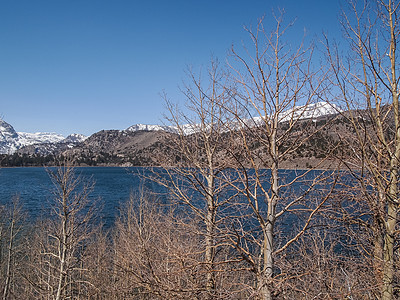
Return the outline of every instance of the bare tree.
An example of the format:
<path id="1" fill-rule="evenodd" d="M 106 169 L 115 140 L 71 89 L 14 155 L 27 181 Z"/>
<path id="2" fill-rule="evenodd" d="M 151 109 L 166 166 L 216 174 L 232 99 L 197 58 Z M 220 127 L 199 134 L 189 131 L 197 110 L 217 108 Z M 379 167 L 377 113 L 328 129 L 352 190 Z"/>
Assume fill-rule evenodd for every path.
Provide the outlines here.
<path id="1" fill-rule="evenodd" d="M 84 255 L 85 242 L 89 239 L 91 232 L 90 226 L 93 215 L 94 205 L 89 196 L 93 188 L 93 182 L 84 182 L 81 177 L 75 175 L 74 169 L 66 164 L 48 172 L 54 185 L 54 201 L 50 205 L 50 214 L 47 220 L 42 221 L 40 226 L 35 230 L 35 234 L 31 241 L 30 265 L 33 271 L 27 273 L 26 278 L 32 287 L 32 296 L 37 298 L 64 299 L 72 297 L 80 291 L 82 286 L 90 285 L 85 275 L 85 270 L 82 266 Z"/>
<path id="2" fill-rule="evenodd" d="M 278 288 L 274 284 L 277 268 L 275 261 L 278 256 L 286 251 L 307 229 L 313 222 L 318 212 L 327 200 L 332 190 L 333 183 L 327 187 L 326 194 L 318 195 L 315 201 L 310 200 L 313 188 L 324 180 L 326 175 L 311 170 L 319 166 L 315 164 L 310 170 L 304 170 L 289 174 L 279 170 L 281 164 L 304 145 L 323 128 L 314 126 L 313 119 L 317 107 L 316 101 L 322 98 L 324 90 L 324 74 L 319 70 L 313 70 L 311 65 L 313 48 L 304 46 L 303 41 L 297 48 L 293 48 L 285 42 L 285 34 L 294 23 L 284 24 L 282 12 L 275 16 L 276 26 L 270 34 L 263 26 L 263 19 L 259 20 L 255 29 L 245 28 L 251 39 L 251 47 L 245 47 L 241 50 L 232 47 L 230 65 L 237 88 L 231 96 L 236 100 L 227 107 L 236 120 L 232 128 L 239 134 L 235 140 L 239 142 L 243 152 L 242 156 L 237 156 L 237 169 L 242 185 L 231 185 L 246 198 L 255 223 L 260 229 L 260 234 L 249 232 L 239 226 L 233 234 L 237 250 L 249 264 L 256 275 L 257 281 L 255 285 L 256 291 L 261 299 L 271 299 L 279 293 Z M 302 215 L 302 225 L 299 230 L 283 239 L 277 239 L 278 230 L 276 226 L 279 220 L 297 212 Z"/>
<path id="3" fill-rule="evenodd" d="M 222 253 L 224 234 L 223 226 L 227 210 L 234 196 L 228 194 L 227 189 L 229 185 L 226 181 L 226 170 L 231 164 L 228 153 L 230 146 L 226 124 L 231 123 L 227 118 L 226 111 L 224 107 L 228 95 L 225 75 L 217 61 L 212 61 L 204 77 L 201 73 L 197 76 L 190 68 L 188 74 L 190 83 L 185 85 L 182 91 L 186 101 L 186 110 L 181 111 L 166 98 L 170 116 L 167 120 L 175 126 L 178 133 L 172 147 L 178 158 L 178 167 L 172 167 L 167 163 L 162 176 L 155 180 L 168 189 L 173 197 L 181 206 L 186 208 L 191 215 L 199 220 L 204 226 L 200 226 L 199 236 L 204 240 L 204 258 L 199 261 L 199 265 L 203 266 L 206 270 L 205 288 L 210 298 L 215 299 L 218 290 L 216 276 L 219 272 L 217 266 L 222 264 L 221 256 L 217 257 L 218 253 Z"/>
<path id="4" fill-rule="evenodd" d="M 199 292 L 200 283 L 195 275 L 199 265 L 195 263 L 198 259 L 200 243 L 192 233 L 196 231 L 187 229 L 196 225 L 190 222 L 187 226 L 181 226 L 183 222 L 175 223 L 173 215 L 161 205 L 157 205 L 157 201 L 147 195 L 141 194 L 136 197 L 132 195 L 130 200 L 121 212 L 121 217 L 116 223 L 114 240 L 115 268 L 117 281 L 115 294 L 124 299 L 129 299 L 139 297 L 146 299 L 194 299 Z"/>
<path id="5" fill-rule="evenodd" d="M 81 271 L 82 275 L 90 284 L 82 285 L 82 292 L 77 294 L 82 294 L 82 298 L 89 299 L 119 299 L 115 287 L 117 287 L 115 265 L 115 250 L 112 244 L 112 238 L 111 233 L 105 232 L 102 226 L 98 225 L 93 230 L 88 240 L 85 241 L 85 246 L 82 252 Z M 132 241 L 134 244 L 136 241 Z"/>
<path id="6" fill-rule="evenodd" d="M 342 23 L 345 35 L 349 43 L 350 52 L 348 58 L 342 58 L 334 47 L 328 47 L 328 57 L 331 63 L 336 85 L 340 93 L 338 97 L 344 100 L 348 110 L 346 117 L 354 132 L 353 138 L 348 141 L 348 146 L 353 152 L 352 158 L 345 161 L 353 176 L 358 182 L 358 192 L 364 197 L 353 197 L 365 210 L 361 213 L 365 216 L 358 219 L 357 223 L 361 224 L 372 233 L 372 249 L 364 242 L 365 253 L 375 260 L 375 272 L 381 283 L 381 299 L 394 299 L 395 267 L 395 246 L 398 233 L 399 191 L 400 125 L 399 96 L 399 62 L 397 56 L 397 41 L 399 33 L 399 2 L 390 0 L 384 1 L 349 1 L 348 9 L 343 12 Z"/>
<path id="7" fill-rule="evenodd" d="M 3 300 L 17 297 L 16 293 L 17 287 L 21 285 L 21 276 L 17 261 L 21 258 L 21 254 L 23 245 L 23 240 L 22 236 L 24 216 L 19 200 L 19 196 L 14 196 L 10 204 L 5 206 L 2 212 L 4 214 L 2 228 L 1 232 L 4 239 L 5 244 L 2 248 L 3 251 L 2 256 L 4 255 L 4 259 L 2 267 L 4 266 L 4 285 L 2 281 L 3 288 L 2 295 Z"/>

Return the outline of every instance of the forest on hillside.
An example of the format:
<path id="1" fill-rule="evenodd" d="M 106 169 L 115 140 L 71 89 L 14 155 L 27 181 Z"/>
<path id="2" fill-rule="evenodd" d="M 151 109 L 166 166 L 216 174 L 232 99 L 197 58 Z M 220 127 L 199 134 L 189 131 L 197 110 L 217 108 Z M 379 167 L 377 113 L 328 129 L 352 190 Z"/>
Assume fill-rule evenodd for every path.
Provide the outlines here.
<path id="1" fill-rule="evenodd" d="M 105 230 L 96 220 L 98 203 L 90 197 L 94 184 L 77 176 L 74 170 L 75 163 L 67 156 L 59 168 L 48 170 L 54 186 L 54 196 L 47 216 L 30 225 L 22 212 L 17 196 L 1 208 L 0 237 L 0 286 L 2 299 L 336 299 L 396 299 L 400 297 L 399 226 L 400 196 L 399 192 L 400 150 L 399 65 L 397 55 L 400 1 L 364 1 L 365 7 L 350 0 L 341 20 L 347 51 L 340 50 L 328 37 L 323 37 L 323 54 L 317 58 L 313 44 L 288 45 L 285 34 L 297 24 L 285 21 L 283 13 L 274 15 L 276 28 L 265 28 L 261 18 L 255 28 L 246 28 L 249 37 L 244 48 L 233 46 L 225 66 L 213 58 L 206 72 L 198 73 L 189 68 L 186 84 L 182 90 L 187 102 L 183 109 L 164 94 L 169 113 L 168 120 L 181 133 L 170 136 L 167 148 L 158 148 L 156 156 L 163 170 L 146 176 L 169 191 L 169 202 L 162 202 L 150 191 L 141 190 L 132 196 L 111 229 Z M 336 116 L 319 123 L 304 119 L 308 106 L 322 100 L 342 108 Z M 287 175 L 281 171 L 287 161 L 310 164 Z M 187 125 L 196 128 L 196 134 L 186 135 Z"/>

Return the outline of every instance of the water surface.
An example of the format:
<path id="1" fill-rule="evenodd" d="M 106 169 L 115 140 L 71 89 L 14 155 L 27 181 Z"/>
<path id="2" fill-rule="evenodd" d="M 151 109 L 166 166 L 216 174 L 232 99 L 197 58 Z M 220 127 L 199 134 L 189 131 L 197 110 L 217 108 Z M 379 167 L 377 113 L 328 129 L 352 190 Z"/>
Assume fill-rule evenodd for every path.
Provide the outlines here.
<path id="1" fill-rule="evenodd" d="M 150 171 L 143 168 L 102 167 L 101 167 L 80 167 L 75 169 L 76 174 L 82 177 L 83 181 L 92 181 L 95 183 L 93 192 L 91 194 L 91 201 L 98 201 L 102 208 L 100 214 L 106 223 L 116 216 L 120 207 L 129 199 L 131 193 L 135 193 L 143 187 L 150 190 L 156 191 L 160 189 L 156 184 L 145 180 L 138 174 Z M 4 204 L 10 201 L 14 196 L 18 195 L 24 210 L 28 213 L 29 217 L 33 219 L 39 216 L 45 216 L 49 214 L 49 206 L 53 197 L 54 186 L 45 168 L 41 167 L 33 167 L 29 168 L 8 168 L 0 169 L 0 203 Z"/>

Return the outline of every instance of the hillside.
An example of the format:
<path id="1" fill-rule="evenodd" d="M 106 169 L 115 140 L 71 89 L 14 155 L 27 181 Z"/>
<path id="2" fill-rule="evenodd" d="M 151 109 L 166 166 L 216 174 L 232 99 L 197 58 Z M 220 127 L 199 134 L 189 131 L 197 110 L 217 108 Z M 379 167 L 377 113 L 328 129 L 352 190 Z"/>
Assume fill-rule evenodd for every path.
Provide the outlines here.
<path id="1" fill-rule="evenodd" d="M 1 166 L 30 166 L 51 165 L 68 157 L 81 166 L 159 166 L 164 165 L 173 166 L 178 165 L 189 166 L 190 162 L 185 161 L 179 154 L 177 147 L 177 128 L 170 126 L 146 125 L 132 125 L 125 130 L 103 130 L 96 133 L 87 138 L 76 134 L 55 143 L 42 143 L 23 146 L 12 155 L 1 155 Z M 344 136 L 351 137 L 346 140 L 351 140 L 352 129 L 344 116 L 336 113 L 334 108 L 330 110 L 325 103 L 317 103 L 305 116 L 279 143 L 279 148 L 281 153 L 285 152 L 289 145 L 295 144 L 299 147 L 291 152 L 285 153 L 280 164 L 281 168 L 301 169 L 312 167 L 325 168 L 336 165 L 335 159 L 339 157 L 346 158 L 348 155 Z M 259 141 L 266 138 L 262 136 L 263 130 L 258 131 L 256 126 L 261 126 L 261 122 L 254 119 L 253 122 L 255 127 L 247 133 L 247 141 L 252 152 L 263 165 L 268 165 L 268 157 L 264 145 Z M 196 127 L 184 125 L 184 135 L 179 139 L 187 139 L 187 144 L 195 145 L 194 141 L 197 139 Z M 236 150 L 231 149 L 243 165 L 250 166 L 245 153 L 241 153 L 240 145 Z M 287 117 L 290 113 L 282 114 L 282 121 L 279 126 L 280 135 L 288 128 Z M 222 134 L 226 140 L 225 145 L 237 143 L 230 133 L 226 132 Z M 217 154 L 218 159 L 225 159 L 229 155 L 222 147 Z M 200 158 L 203 153 L 199 152 Z"/>
<path id="2" fill-rule="evenodd" d="M 133 131 L 103 130 L 94 134 L 85 140 L 71 147 L 71 144 L 64 143 L 40 145 L 40 152 L 37 146 L 30 146 L 24 147 L 12 155 L 2 155 L 1 166 L 30 166 L 54 163 L 55 159 L 62 160 L 66 157 L 72 157 L 76 164 L 82 166 L 133 166 L 190 165 L 190 162 L 185 162 L 178 154 L 176 139 L 179 138 L 177 134 L 164 131 Z M 326 153 L 330 152 L 335 155 L 343 155 L 343 150 L 339 151 L 335 148 L 341 140 L 339 132 L 349 132 L 350 129 L 342 117 L 338 118 L 332 115 L 310 120 L 303 120 L 282 143 L 280 148 L 283 152 L 289 143 L 297 143 L 303 141 L 296 151 L 285 155 L 280 166 L 284 168 L 305 168 L 317 166 L 323 168 L 330 166 L 334 161 L 333 156 L 329 159 L 325 160 Z M 248 134 L 248 141 L 251 146 L 251 151 L 257 154 L 260 160 L 265 160 L 266 154 L 265 149 L 260 142 L 255 130 L 252 134 Z M 238 156 L 244 165 L 248 165 L 246 154 L 239 154 L 240 150 L 236 149 Z M 180 137 L 187 140 L 188 144 L 192 144 L 196 138 L 196 134 Z M 218 155 L 221 159 L 225 159 L 226 154 L 222 149 Z M 224 138 L 228 140 L 232 138 L 230 134 L 225 133 Z M 310 136 L 308 132 L 318 130 L 314 135 Z M 281 123 L 281 130 L 285 129 L 285 123 Z"/>
<path id="3" fill-rule="evenodd" d="M 152 166 L 161 164 L 158 158 L 161 151 L 168 152 L 171 138 L 174 134 L 162 131 L 130 131 L 104 130 L 94 134 L 74 148 L 62 152 L 62 156 L 73 157 L 78 164 L 91 165 L 112 165 L 135 166 Z"/>

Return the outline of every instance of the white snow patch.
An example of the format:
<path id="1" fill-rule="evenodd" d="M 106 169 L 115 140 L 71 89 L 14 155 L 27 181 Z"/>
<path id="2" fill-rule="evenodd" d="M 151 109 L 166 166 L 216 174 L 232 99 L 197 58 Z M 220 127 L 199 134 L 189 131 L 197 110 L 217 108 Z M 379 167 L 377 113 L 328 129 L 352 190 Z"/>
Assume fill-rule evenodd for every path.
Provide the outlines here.
<path id="1" fill-rule="evenodd" d="M 300 106 L 296 106 L 283 112 L 279 116 L 279 122 L 285 122 L 290 120 L 313 119 L 313 120 L 323 116 L 330 115 L 338 113 L 343 111 L 339 107 L 334 104 L 326 102 L 318 102 L 312 104 Z M 179 134 L 188 135 L 193 134 L 201 130 L 201 124 L 185 124 L 180 126 L 180 130 L 175 126 L 145 125 L 147 124 L 137 124 L 129 127 L 124 130 L 132 132 L 143 130 L 148 131 L 164 131 Z M 248 126 L 256 126 L 262 124 L 264 117 L 255 117 L 244 121 Z M 242 125 L 237 124 L 230 127 L 231 128 L 240 128 Z"/>

